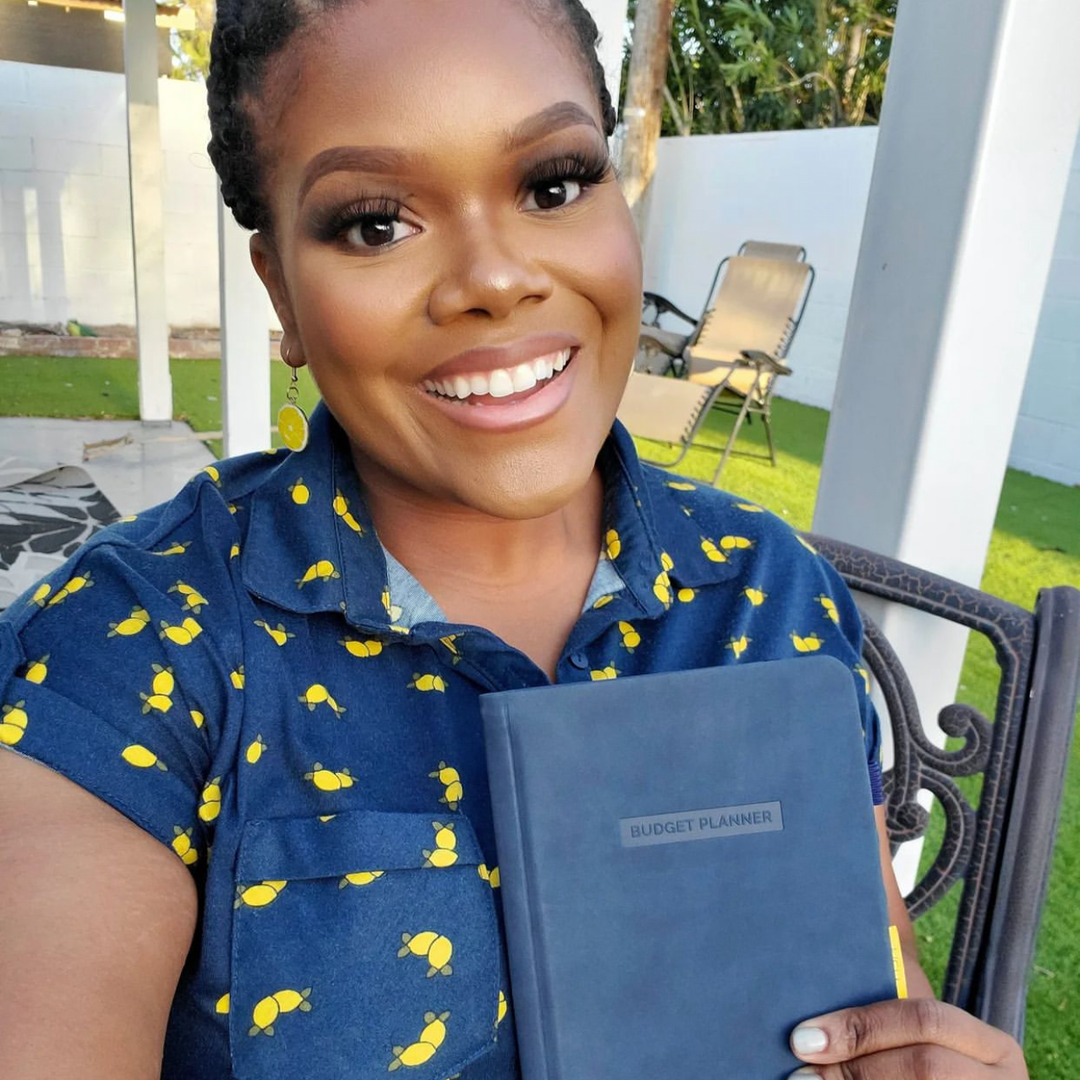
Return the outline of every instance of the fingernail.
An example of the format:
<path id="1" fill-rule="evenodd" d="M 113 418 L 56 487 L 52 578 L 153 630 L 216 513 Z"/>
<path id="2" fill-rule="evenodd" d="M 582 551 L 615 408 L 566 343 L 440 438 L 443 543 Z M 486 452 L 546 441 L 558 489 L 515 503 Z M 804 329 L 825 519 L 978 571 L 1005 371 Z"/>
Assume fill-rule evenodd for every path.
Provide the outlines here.
<path id="1" fill-rule="evenodd" d="M 823 1052 L 827 1048 L 828 1042 L 827 1034 L 823 1029 L 809 1026 L 799 1026 L 792 1031 L 791 1042 L 792 1048 L 796 1054 L 815 1054 Z M 810 1075 L 816 1075 L 811 1071 Z"/>
<path id="2" fill-rule="evenodd" d="M 789 1074 L 788 1080 L 820 1080 L 820 1075 L 816 1070 L 806 1067 L 802 1067 Z"/>

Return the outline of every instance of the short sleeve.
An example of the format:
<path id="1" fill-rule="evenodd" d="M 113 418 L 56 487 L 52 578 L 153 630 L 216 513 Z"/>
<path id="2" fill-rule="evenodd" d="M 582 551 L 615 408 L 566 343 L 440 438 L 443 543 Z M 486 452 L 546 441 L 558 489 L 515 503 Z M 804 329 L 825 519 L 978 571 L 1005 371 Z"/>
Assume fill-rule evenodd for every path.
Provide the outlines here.
<path id="1" fill-rule="evenodd" d="M 108 529 L 0 617 L 0 744 L 53 769 L 105 801 L 169 847 L 190 867 L 205 861 L 206 843 L 198 808 L 216 747 L 230 710 L 240 707 L 229 675 L 238 665 L 228 657 L 229 628 L 236 607 L 226 559 L 216 560 L 181 537 L 164 538 L 154 552 L 123 542 L 110 542 Z"/>

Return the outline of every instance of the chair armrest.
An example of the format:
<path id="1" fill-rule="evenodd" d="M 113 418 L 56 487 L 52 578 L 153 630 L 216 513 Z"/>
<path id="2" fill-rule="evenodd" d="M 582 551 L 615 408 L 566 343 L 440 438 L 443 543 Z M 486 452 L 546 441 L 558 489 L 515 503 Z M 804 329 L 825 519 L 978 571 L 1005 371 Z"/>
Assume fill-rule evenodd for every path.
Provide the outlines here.
<path id="1" fill-rule="evenodd" d="M 740 354 L 745 360 L 750 361 L 758 368 L 776 375 L 792 375 L 792 369 L 769 354 L 761 350 L 741 350 Z"/>
<path id="2" fill-rule="evenodd" d="M 689 315 L 680 309 L 673 303 L 662 296 L 646 290 L 643 294 L 645 307 L 651 305 L 655 308 L 654 325 L 658 325 L 659 318 L 665 314 L 671 314 L 692 326 L 697 326 L 697 318 Z"/>

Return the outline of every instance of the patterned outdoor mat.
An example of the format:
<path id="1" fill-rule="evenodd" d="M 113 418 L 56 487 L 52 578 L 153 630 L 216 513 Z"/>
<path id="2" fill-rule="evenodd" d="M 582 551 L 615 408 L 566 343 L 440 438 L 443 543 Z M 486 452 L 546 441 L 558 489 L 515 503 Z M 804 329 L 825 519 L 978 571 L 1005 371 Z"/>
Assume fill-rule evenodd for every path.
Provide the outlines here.
<path id="1" fill-rule="evenodd" d="M 36 581 L 53 570 L 99 529 L 117 520 L 120 515 L 83 468 L 64 466 L 45 472 L 35 471 L 9 459 L 0 463 L 0 610 L 4 609 Z"/>

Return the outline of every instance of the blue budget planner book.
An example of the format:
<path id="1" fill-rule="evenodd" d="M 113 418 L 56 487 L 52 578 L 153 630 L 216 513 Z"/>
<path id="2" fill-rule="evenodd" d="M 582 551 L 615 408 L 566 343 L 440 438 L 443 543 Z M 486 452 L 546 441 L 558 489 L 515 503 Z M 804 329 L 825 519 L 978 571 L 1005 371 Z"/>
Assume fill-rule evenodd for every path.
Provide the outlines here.
<path id="1" fill-rule="evenodd" d="M 524 1080 L 625 1080 L 638 1077 L 737 1080 L 781 1080 L 800 1064 L 788 1048 L 788 1034 L 800 1020 L 832 1009 L 895 997 L 897 987 L 860 717 L 851 672 L 829 656 L 786 660 L 491 693 L 481 698 L 509 954 L 513 1010 Z"/>

